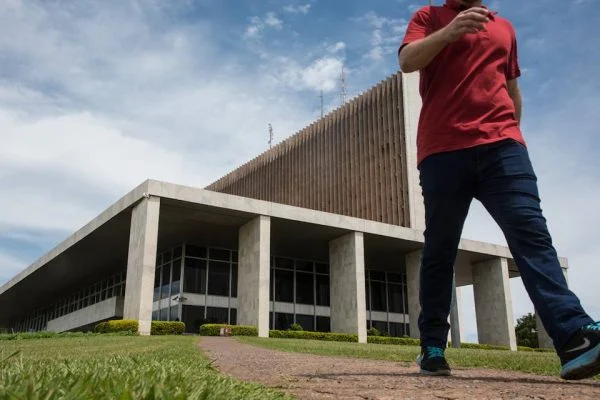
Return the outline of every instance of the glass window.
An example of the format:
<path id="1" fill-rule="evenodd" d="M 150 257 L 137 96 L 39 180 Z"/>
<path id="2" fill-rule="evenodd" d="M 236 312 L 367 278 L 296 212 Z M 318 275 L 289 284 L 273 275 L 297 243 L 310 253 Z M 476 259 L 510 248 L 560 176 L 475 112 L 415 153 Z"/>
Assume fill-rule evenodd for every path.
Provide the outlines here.
<path id="1" fill-rule="evenodd" d="M 296 272 L 296 302 L 302 304 L 314 304 L 314 274 L 310 273 Z"/>
<path id="2" fill-rule="evenodd" d="M 170 283 L 171 266 L 168 264 L 162 267 L 162 277 L 161 294 L 161 298 L 165 298 L 169 297 Z"/>
<path id="3" fill-rule="evenodd" d="M 402 278 L 401 274 L 397 273 L 389 273 L 387 274 L 388 282 L 398 283 L 402 283 Z"/>
<path id="4" fill-rule="evenodd" d="M 273 312 L 270 312 L 269 315 L 269 328 L 270 330 L 274 329 L 273 326 Z"/>
<path id="5" fill-rule="evenodd" d="M 314 316 L 310 315 L 305 315 L 297 314 L 296 317 L 296 323 L 301 325 L 304 331 L 314 331 Z"/>
<path id="6" fill-rule="evenodd" d="M 152 320 L 158 320 L 158 311 L 153 311 L 152 314 Z"/>
<path id="7" fill-rule="evenodd" d="M 404 300 L 402 296 L 402 286 L 397 284 L 388 284 L 388 296 L 389 312 L 400 313 L 404 313 Z"/>
<path id="8" fill-rule="evenodd" d="M 323 275 L 316 275 L 316 305 L 323 306 L 330 306 L 330 295 L 329 276 Z"/>
<path id="9" fill-rule="evenodd" d="M 318 316 L 316 318 L 316 331 L 321 332 L 330 332 L 330 317 Z"/>
<path id="10" fill-rule="evenodd" d="M 206 318 L 209 323 L 224 324 L 228 324 L 228 308 L 211 307 L 207 307 L 207 314 Z"/>
<path id="11" fill-rule="evenodd" d="M 389 332 L 390 336 L 396 337 L 400 337 L 405 336 L 405 330 L 404 332 L 405 325 L 402 323 L 395 323 L 391 322 L 389 323 L 390 327 L 390 331 Z"/>
<path id="12" fill-rule="evenodd" d="M 180 293 L 181 275 L 181 267 L 180 260 L 173 264 L 172 275 L 171 292 L 171 296 L 175 295 Z"/>
<path id="13" fill-rule="evenodd" d="M 207 266 L 205 260 L 187 258 L 185 259 L 184 278 L 184 292 L 203 294 L 206 293 L 206 280 Z"/>
<path id="14" fill-rule="evenodd" d="M 297 260 L 296 263 L 296 270 L 300 271 L 313 272 L 313 264 L 311 261 L 307 261 Z"/>
<path id="15" fill-rule="evenodd" d="M 234 262 L 238 262 L 238 251 L 232 251 L 232 261 Z"/>
<path id="16" fill-rule="evenodd" d="M 163 252 L 163 257 L 162 262 L 164 263 L 168 263 L 172 258 L 172 254 L 171 250 L 170 250 Z"/>
<path id="17" fill-rule="evenodd" d="M 381 334 L 385 336 L 388 333 L 387 322 L 383 321 L 371 321 L 373 327 L 379 330 Z"/>
<path id="18" fill-rule="evenodd" d="M 275 313 L 275 329 L 278 330 L 286 330 L 290 328 L 290 327 L 293 323 L 293 314 L 281 313 Z"/>
<path id="19" fill-rule="evenodd" d="M 275 267 L 278 268 L 289 269 L 293 269 L 294 263 L 293 259 L 292 259 L 277 257 L 275 260 Z"/>
<path id="20" fill-rule="evenodd" d="M 272 267 L 270 270 L 270 287 L 269 296 L 269 300 L 272 301 L 274 297 L 274 270 Z"/>
<path id="21" fill-rule="evenodd" d="M 160 287 L 161 273 L 161 269 L 160 267 L 155 270 L 155 277 L 154 288 L 153 301 L 157 301 L 160 297 Z"/>
<path id="22" fill-rule="evenodd" d="M 186 328 L 185 329 L 186 333 L 199 333 L 200 326 L 207 322 L 204 317 L 205 310 L 203 306 L 195 306 L 183 305 L 182 310 L 183 314 L 182 316 L 182 320 L 185 324 Z"/>
<path id="23" fill-rule="evenodd" d="M 226 261 L 230 261 L 230 250 L 216 249 L 210 248 L 209 251 L 209 258 L 212 260 Z"/>
<path id="24" fill-rule="evenodd" d="M 237 297 L 238 281 L 238 268 L 237 264 L 232 264 L 232 268 L 231 287 L 231 297 Z"/>
<path id="25" fill-rule="evenodd" d="M 385 272 L 379 271 L 370 271 L 370 279 L 373 280 L 385 281 Z"/>
<path id="26" fill-rule="evenodd" d="M 190 245 L 186 245 L 186 256 L 192 257 L 205 258 L 207 257 L 207 250 L 205 247 L 201 247 Z"/>
<path id="27" fill-rule="evenodd" d="M 365 285 L 366 309 L 369 310 L 370 310 L 370 300 L 369 285 L 369 281 L 367 280 L 365 280 Z"/>
<path id="28" fill-rule="evenodd" d="M 371 291 L 370 295 L 371 299 L 371 311 L 386 311 L 386 293 L 385 282 L 371 281 Z"/>
<path id="29" fill-rule="evenodd" d="M 294 300 L 293 285 L 294 275 L 293 271 L 275 270 L 275 301 L 288 302 L 292 303 Z"/>
<path id="30" fill-rule="evenodd" d="M 325 274 L 329 274 L 329 265 L 327 264 L 322 263 L 318 263 L 314 266 L 316 267 L 316 272 L 319 273 Z"/>
<path id="31" fill-rule="evenodd" d="M 210 260 L 209 265 L 208 292 L 208 294 L 212 295 L 223 296 L 229 296 L 229 272 L 230 264 L 225 262 L 214 261 Z"/>
<path id="32" fill-rule="evenodd" d="M 231 308 L 230 311 L 230 324 L 235 325 L 237 324 L 237 309 L 235 308 Z"/>
<path id="33" fill-rule="evenodd" d="M 170 309 L 170 313 L 169 320 L 172 321 L 180 321 L 179 311 L 179 307 L 177 306 L 172 306 Z"/>
<path id="34" fill-rule="evenodd" d="M 183 247 L 179 246 L 174 249 L 173 256 L 174 259 L 178 258 L 182 256 L 182 248 Z"/>
<path id="35" fill-rule="evenodd" d="M 169 315 L 169 308 L 164 308 L 160 310 L 159 316 L 159 320 L 162 321 L 168 321 Z"/>
<path id="36" fill-rule="evenodd" d="M 157 253 L 156 261 L 156 265 L 158 266 L 162 265 L 162 255 L 160 252 L 158 255 Z"/>

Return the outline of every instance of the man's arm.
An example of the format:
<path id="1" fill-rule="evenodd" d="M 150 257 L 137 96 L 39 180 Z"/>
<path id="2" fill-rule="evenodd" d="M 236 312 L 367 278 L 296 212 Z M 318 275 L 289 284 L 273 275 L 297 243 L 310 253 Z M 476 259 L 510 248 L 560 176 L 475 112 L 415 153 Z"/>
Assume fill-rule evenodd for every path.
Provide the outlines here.
<path id="1" fill-rule="evenodd" d="M 489 10 L 478 7 L 474 7 L 464 11 L 459 14 L 445 27 L 429 35 L 410 42 L 402 47 L 399 53 L 398 58 L 401 70 L 406 73 L 410 73 L 425 68 L 440 52 L 447 45 L 456 41 L 464 35 L 468 33 L 474 33 L 484 29 L 484 24 L 488 22 Z M 415 28 L 420 36 L 424 36 L 424 30 L 423 21 L 420 21 L 420 25 Z M 409 31 L 406 36 L 415 36 L 409 35 L 411 26 L 409 24 Z"/>
<path id="2" fill-rule="evenodd" d="M 520 125 L 522 110 L 522 100 L 520 90 L 517 79 L 507 80 L 508 91 L 510 96 L 513 101 L 515 108 L 516 118 Z"/>

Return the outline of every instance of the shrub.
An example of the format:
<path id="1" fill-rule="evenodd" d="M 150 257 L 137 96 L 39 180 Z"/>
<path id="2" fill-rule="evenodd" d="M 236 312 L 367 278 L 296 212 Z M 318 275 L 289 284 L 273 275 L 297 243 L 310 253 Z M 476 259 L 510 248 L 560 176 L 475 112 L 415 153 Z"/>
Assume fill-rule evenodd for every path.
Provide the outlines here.
<path id="1" fill-rule="evenodd" d="M 279 338 L 300 339 L 319 340 L 328 341 L 351 342 L 358 342 L 358 336 L 351 334 L 332 333 L 322 332 L 298 331 L 287 331 L 271 330 L 269 334 L 270 338 Z"/>
<path id="2" fill-rule="evenodd" d="M 380 336 L 380 332 L 377 328 L 373 327 L 367 330 L 367 335 L 370 336 Z"/>
<path id="3" fill-rule="evenodd" d="M 110 320 L 112 321 L 102 322 L 97 324 L 95 329 L 97 333 L 106 333 L 125 332 L 138 333 L 138 321 L 134 320 Z"/>
<path id="4" fill-rule="evenodd" d="M 369 336 L 367 340 L 369 344 L 370 343 L 377 344 L 394 345 L 398 345 L 419 346 L 421 340 L 412 338 L 405 337 Z"/>
<path id="5" fill-rule="evenodd" d="M 182 335 L 185 330 L 185 325 L 183 322 L 171 321 L 152 321 L 151 326 L 151 335 Z"/>
<path id="6" fill-rule="evenodd" d="M 290 326 L 290 330 L 293 331 L 303 331 L 303 329 L 301 325 L 296 323 Z"/>
<path id="7" fill-rule="evenodd" d="M 221 328 L 231 328 L 233 336 L 258 336 L 258 328 L 253 326 L 232 325 L 222 324 L 205 324 L 200 327 L 200 335 L 205 336 L 219 336 Z"/>

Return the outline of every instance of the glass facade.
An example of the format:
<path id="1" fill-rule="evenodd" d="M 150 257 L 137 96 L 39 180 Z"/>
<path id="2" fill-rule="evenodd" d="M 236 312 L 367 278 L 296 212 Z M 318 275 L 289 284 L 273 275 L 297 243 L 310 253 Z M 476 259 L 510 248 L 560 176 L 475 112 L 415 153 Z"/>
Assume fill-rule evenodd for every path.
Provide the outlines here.
<path id="1" fill-rule="evenodd" d="M 155 305 L 152 315 L 152 320 L 169 321 L 180 321 L 180 315 L 179 304 L 174 298 L 182 292 L 182 283 L 181 279 L 183 266 L 183 250 L 181 245 L 172 249 L 167 250 L 157 255 L 153 298 Z"/>
<path id="2" fill-rule="evenodd" d="M 387 272 L 372 270 L 366 271 L 365 281 L 366 285 L 367 321 L 367 328 L 373 327 L 378 329 L 382 334 L 392 336 L 409 336 L 409 328 L 408 319 L 404 319 L 403 315 L 408 314 L 406 270 L 402 269 L 400 273 Z"/>
<path id="3" fill-rule="evenodd" d="M 49 307 L 42 310 L 39 310 L 28 317 L 15 323 L 11 328 L 16 332 L 42 331 L 47 329 L 47 322 L 65 315 L 82 309 L 113 297 L 125 295 L 125 291 L 126 271 L 124 270 L 85 288 L 77 291 L 63 298 Z"/>

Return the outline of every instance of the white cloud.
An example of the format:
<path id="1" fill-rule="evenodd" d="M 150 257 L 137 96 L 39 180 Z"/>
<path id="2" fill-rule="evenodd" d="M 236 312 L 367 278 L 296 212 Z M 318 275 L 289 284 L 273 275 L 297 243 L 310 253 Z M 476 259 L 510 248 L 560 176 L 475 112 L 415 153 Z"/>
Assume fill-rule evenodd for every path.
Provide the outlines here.
<path id="1" fill-rule="evenodd" d="M 268 12 L 263 19 L 257 16 L 250 17 L 251 24 L 247 28 L 244 37 L 250 39 L 260 38 L 262 34 L 266 28 L 271 28 L 277 30 L 281 30 L 283 27 L 283 21 L 278 18 L 276 14 L 272 12 Z"/>
<path id="2" fill-rule="evenodd" d="M 337 87 L 344 64 L 342 60 L 338 58 L 326 56 L 315 60 L 307 65 L 303 65 L 294 60 L 288 58 L 282 57 L 278 59 L 281 70 L 277 79 L 284 84 L 297 90 L 309 90 L 331 92 Z"/>
<path id="3" fill-rule="evenodd" d="M 368 59 L 375 61 L 383 61 L 389 55 L 396 52 L 399 46 L 407 26 L 407 21 L 403 19 L 397 19 L 382 17 L 372 11 L 361 17 L 354 20 L 361 23 L 367 22 L 372 30 L 370 44 L 370 49 L 365 56 Z"/>
<path id="4" fill-rule="evenodd" d="M 331 53 L 335 53 L 334 54 L 342 51 L 346 49 L 346 44 L 343 42 L 338 42 L 334 44 L 330 46 L 329 46 L 327 50 Z"/>
<path id="5" fill-rule="evenodd" d="M 307 15 L 311 8 L 311 4 L 306 4 L 304 5 L 297 5 L 299 6 L 290 5 L 286 6 L 282 9 L 286 12 L 294 14 L 302 14 Z"/>

